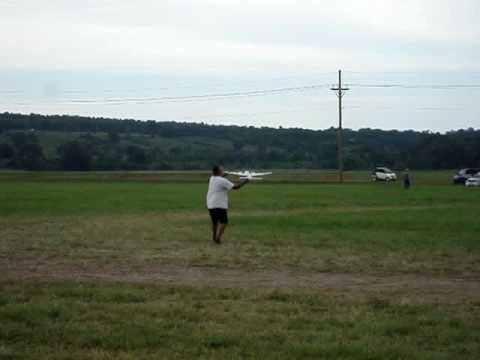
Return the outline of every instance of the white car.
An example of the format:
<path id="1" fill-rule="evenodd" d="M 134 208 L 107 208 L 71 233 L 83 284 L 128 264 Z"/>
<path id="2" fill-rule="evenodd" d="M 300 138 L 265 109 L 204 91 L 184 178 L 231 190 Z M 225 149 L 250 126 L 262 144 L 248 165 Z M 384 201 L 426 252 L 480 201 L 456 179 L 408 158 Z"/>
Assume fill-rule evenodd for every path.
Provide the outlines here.
<path id="1" fill-rule="evenodd" d="M 480 186 L 480 173 L 478 173 L 472 177 L 468 178 L 465 182 L 465 186 L 471 187 L 472 186 Z"/>
<path id="2" fill-rule="evenodd" d="M 374 181 L 385 181 L 387 182 L 392 181 L 396 181 L 397 177 L 395 173 L 389 169 L 385 167 L 378 167 L 373 170 L 371 177 L 373 182 Z"/>

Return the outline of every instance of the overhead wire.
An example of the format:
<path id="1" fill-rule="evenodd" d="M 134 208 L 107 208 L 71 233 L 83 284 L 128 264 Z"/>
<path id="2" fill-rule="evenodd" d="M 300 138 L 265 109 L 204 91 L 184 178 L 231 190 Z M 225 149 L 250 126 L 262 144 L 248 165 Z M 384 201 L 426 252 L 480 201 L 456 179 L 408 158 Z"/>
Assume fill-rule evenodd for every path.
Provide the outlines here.
<path id="1" fill-rule="evenodd" d="M 96 98 L 49 100 L 41 103 L 45 104 L 86 105 L 93 104 L 116 105 L 131 104 L 166 103 L 189 102 L 197 102 L 221 100 L 229 100 L 239 98 L 244 98 L 266 96 L 288 93 L 302 93 L 323 88 L 329 88 L 332 84 L 312 84 L 303 86 L 255 90 L 205 94 L 181 96 L 143 97 L 115 98 Z M 347 83 L 345 86 L 362 88 L 407 89 L 423 89 L 446 90 L 473 89 L 480 89 L 480 84 L 417 84 L 395 83 Z M 15 105 L 28 105 L 28 102 L 19 102 Z"/>
<path id="2" fill-rule="evenodd" d="M 131 103 L 135 104 L 156 103 L 185 102 L 200 101 L 207 101 L 248 97 L 264 96 L 277 94 L 297 92 L 303 92 L 323 88 L 328 88 L 330 84 L 316 84 L 312 85 L 293 87 L 288 87 L 272 89 L 256 90 L 240 92 L 231 92 L 181 96 L 150 97 L 140 98 L 116 98 L 94 99 L 67 99 L 49 102 L 55 104 L 126 104 Z"/>

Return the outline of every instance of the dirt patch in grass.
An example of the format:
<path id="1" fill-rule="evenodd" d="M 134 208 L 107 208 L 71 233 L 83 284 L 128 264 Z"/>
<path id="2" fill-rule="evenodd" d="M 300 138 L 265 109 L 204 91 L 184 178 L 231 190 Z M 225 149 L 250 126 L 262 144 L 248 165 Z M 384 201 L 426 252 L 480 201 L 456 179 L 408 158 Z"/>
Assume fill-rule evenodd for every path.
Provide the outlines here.
<path id="1" fill-rule="evenodd" d="M 12 263 L 1 261 L 0 270 L 3 278 L 7 280 L 57 280 L 100 281 L 134 283 L 152 283 L 211 288 L 272 289 L 293 290 L 297 289 L 327 292 L 353 297 L 367 298 L 372 297 L 383 297 L 394 298 L 401 302 L 424 303 L 422 302 L 447 304 L 471 302 L 480 303 L 480 279 L 461 277 L 438 277 L 412 274 L 400 275 L 378 274 L 363 274 L 302 272 L 285 268 L 257 271 L 246 271 L 235 269 L 184 266 L 163 264 L 143 267 L 131 267 L 119 264 L 115 267 L 89 264 L 79 265 L 39 262 L 32 260 Z"/>

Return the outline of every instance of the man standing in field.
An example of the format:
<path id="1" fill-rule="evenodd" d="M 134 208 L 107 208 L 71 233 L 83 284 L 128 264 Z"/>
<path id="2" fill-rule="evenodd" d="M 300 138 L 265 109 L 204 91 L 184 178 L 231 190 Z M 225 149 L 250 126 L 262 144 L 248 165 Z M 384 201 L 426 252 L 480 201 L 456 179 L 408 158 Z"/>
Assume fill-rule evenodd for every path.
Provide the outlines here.
<path id="1" fill-rule="evenodd" d="M 212 238 L 215 243 L 220 244 L 223 234 L 228 223 L 228 216 L 227 212 L 228 208 L 228 192 L 233 189 L 234 190 L 240 189 L 242 187 L 248 182 L 248 178 L 238 184 L 234 184 L 224 177 L 225 175 L 224 170 L 222 166 L 217 165 L 212 168 L 212 175 L 209 181 L 209 186 L 207 194 L 207 208 L 208 208 L 212 223 Z"/>
<path id="2" fill-rule="evenodd" d="M 409 172 L 409 170 L 408 168 L 404 170 L 403 179 L 404 184 L 404 188 L 408 190 L 410 188 L 411 184 Z"/>

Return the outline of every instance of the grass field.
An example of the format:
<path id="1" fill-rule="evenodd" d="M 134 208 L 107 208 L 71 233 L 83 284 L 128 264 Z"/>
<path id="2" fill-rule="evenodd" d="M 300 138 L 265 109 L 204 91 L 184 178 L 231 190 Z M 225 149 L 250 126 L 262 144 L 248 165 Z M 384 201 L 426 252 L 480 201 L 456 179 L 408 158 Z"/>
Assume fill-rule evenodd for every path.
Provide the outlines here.
<path id="1" fill-rule="evenodd" d="M 200 172 L 86 173 L 5 173 L 0 175 L 0 359 L 76 358 L 80 359 L 199 358 L 425 359 L 480 358 L 480 191 L 450 184 L 450 172 L 426 172 L 413 174 L 414 188 L 405 192 L 399 183 L 369 184 L 367 172 L 347 173 L 347 184 L 334 184 L 334 172 L 286 171 L 231 194 L 230 225 L 223 245 L 211 243 L 209 221 L 204 202 L 208 174 Z"/>

